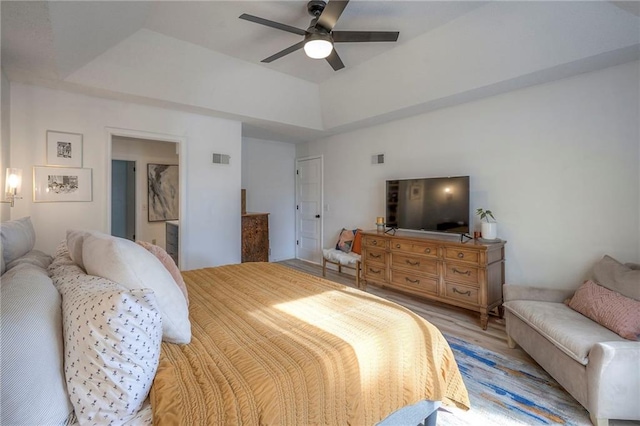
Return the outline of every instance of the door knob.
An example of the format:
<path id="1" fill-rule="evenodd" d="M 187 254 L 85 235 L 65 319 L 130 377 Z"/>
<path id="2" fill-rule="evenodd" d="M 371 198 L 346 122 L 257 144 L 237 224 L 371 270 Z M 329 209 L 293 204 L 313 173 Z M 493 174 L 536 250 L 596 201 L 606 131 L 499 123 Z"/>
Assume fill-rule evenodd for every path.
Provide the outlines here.
<path id="1" fill-rule="evenodd" d="M 320 218 L 320 215 L 318 214 L 314 216 L 317 218 Z"/>

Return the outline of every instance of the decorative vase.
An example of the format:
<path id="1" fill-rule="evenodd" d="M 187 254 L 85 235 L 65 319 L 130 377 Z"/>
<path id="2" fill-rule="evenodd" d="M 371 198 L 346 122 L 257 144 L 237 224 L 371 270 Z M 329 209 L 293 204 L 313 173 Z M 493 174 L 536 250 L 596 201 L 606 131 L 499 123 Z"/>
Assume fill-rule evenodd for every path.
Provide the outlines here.
<path id="1" fill-rule="evenodd" d="M 481 225 L 482 238 L 484 239 L 491 240 L 497 239 L 497 223 L 495 222 L 482 222 Z"/>

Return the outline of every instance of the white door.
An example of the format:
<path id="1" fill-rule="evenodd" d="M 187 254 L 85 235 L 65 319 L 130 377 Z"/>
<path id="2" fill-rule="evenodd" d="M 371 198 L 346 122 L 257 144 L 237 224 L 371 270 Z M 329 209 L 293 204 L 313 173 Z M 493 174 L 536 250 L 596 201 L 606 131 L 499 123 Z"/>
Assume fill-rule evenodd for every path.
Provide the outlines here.
<path id="1" fill-rule="evenodd" d="M 296 159 L 296 258 L 316 263 L 321 263 L 322 257 L 322 184 L 322 157 Z"/>

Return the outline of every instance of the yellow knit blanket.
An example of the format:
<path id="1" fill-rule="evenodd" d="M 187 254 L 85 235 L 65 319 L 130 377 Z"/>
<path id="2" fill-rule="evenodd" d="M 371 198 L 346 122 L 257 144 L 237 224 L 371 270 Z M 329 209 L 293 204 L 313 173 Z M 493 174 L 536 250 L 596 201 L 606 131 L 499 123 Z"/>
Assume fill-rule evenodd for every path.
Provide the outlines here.
<path id="1" fill-rule="evenodd" d="M 189 293 L 192 342 L 187 345 L 163 343 L 159 367 L 151 392 L 154 425 L 373 425 L 401 407 L 424 399 L 437 400 L 463 408 L 469 408 L 468 395 L 450 348 L 439 331 L 428 322 L 399 305 L 369 294 L 275 264 L 263 263 L 246 263 L 183 272 Z"/>

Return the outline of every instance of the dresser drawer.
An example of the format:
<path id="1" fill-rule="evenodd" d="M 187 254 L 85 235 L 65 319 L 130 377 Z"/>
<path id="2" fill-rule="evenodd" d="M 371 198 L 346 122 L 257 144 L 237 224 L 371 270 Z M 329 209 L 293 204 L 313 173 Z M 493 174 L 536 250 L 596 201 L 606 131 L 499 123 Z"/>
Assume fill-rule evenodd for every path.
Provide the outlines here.
<path id="1" fill-rule="evenodd" d="M 437 266 L 437 260 L 433 259 L 423 258 L 396 253 L 392 253 L 391 267 L 395 269 L 397 268 L 435 275 L 438 273 Z"/>
<path id="2" fill-rule="evenodd" d="M 387 238 L 368 236 L 364 235 L 363 238 L 362 244 L 366 247 L 368 247 L 386 249 L 388 248 L 388 244 L 389 242 Z"/>
<path id="3" fill-rule="evenodd" d="M 472 304 L 478 304 L 479 296 L 479 292 L 478 288 L 463 285 L 454 283 L 446 283 L 446 297 L 449 298 L 465 302 Z"/>
<path id="4" fill-rule="evenodd" d="M 375 281 L 386 281 L 386 267 L 368 263 L 365 263 L 364 272 L 365 279 L 371 279 Z"/>
<path id="5" fill-rule="evenodd" d="M 480 251 L 475 250 L 452 248 L 454 247 L 445 247 L 444 252 L 444 258 L 447 260 L 453 260 L 457 261 L 473 263 L 479 265 L 480 263 Z"/>
<path id="6" fill-rule="evenodd" d="M 446 281 L 452 281 L 461 282 L 477 286 L 479 282 L 480 268 L 465 265 L 459 263 L 445 262 L 444 267 L 444 277 Z"/>
<path id="7" fill-rule="evenodd" d="M 408 252 L 425 255 L 426 256 L 437 257 L 438 249 L 438 245 L 435 243 L 419 243 L 408 240 L 395 240 L 391 242 L 390 247 L 392 251 L 399 251 Z"/>
<path id="8" fill-rule="evenodd" d="M 438 277 L 433 277 L 416 275 L 396 270 L 391 270 L 391 283 L 400 288 L 406 288 L 411 290 L 415 290 L 421 293 L 428 293 L 433 295 L 437 295 L 438 281 Z"/>
<path id="9" fill-rule="evenodd" d="M 173 241 L 167 240 L 166 243 L 165 247 L 166 247 L 165 251 L 170 254 L 173 254 L 178 253 L 178 248 L 177 244 Z"/>
<path id="10" fill-rule="evenodd" d="M 387 256 L 384 250 L 376 249 L 372 249 L 367 247 L 364 252 L 365 259 L 367 264 L 369 263 L 385 267 L 387 263 Z"/>

